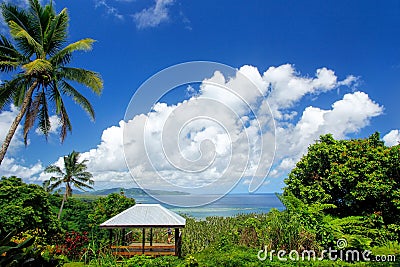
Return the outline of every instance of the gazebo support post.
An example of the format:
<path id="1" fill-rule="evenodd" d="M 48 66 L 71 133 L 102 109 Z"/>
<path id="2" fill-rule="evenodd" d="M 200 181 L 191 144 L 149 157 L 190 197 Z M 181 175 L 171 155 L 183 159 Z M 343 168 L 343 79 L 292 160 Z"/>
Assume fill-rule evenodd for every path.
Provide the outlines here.
<path id="1" fill-rule="evenodd" d="M 112 240 L 113 234 L 112 229 L 109 229 L 109 235 L 110 247 L 111 249 L 112 244 Z"/>
<path id="2" fill-rule="evenodd" d="M 122 246 L 125 246 L 126 244 L 125 239 L 126 231 L 124 227 L 122 230 L 122 236 L 121 240 L 122 242 Z"/>
<path id="3" fill-rule="evenodd" d="M 175 256 L 179 256 L 180 255 L 179 248 L 179 228 L 175 228 Z"/>
<path id="4" fill-rule="evenodd" d="M 142 254 L 146 253 L 145 252 L 145 228 L 142 228 Z"/>

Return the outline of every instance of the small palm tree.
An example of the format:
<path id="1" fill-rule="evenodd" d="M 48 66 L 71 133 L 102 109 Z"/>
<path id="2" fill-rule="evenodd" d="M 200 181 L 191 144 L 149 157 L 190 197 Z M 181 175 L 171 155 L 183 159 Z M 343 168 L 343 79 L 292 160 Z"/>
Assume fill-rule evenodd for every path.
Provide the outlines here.
<path id="1" fill-rule="evenodd" d="M 66 66 L 71 62 L 73 52 L 91 50 L 94 40 L 87 38 L 67 45 L 69 17 L 65 8 L 58 15 L 53 8 L 52 2 L 42 7 L 38 0 L 29 0 L 29 7 L 25 10 L 15 5 L 6 3 L 0 4 L 0 10 L 10 30 L 11 40 L 7 39 L 4 35 L 0 35 L 0 71 L 10 73 L 11 80 L 6 81 L 0 85 L 0 109 L 11 103 L 21 108 L 19 112 L 11 126 L 0 151 L 0 165 L 4 157 L 17 128 L 24 116 L 25 118 L 23 128 L 25 145 L 27 142 L 28 133 L 37 120 L 39 129 L 47 136 L 50 130 L 50 121 L 49 106 L 54 108 L 61 125 L 60 138 L 62 142 L 65 138 L 68 131 L 73 130 L 68 115 L 62 96 L 70 97 L 86 111 L 93 120 L 95 111 L 89 101 L 75 88 L 71 82 L 84 85 L 97 94 L 101 93 L 103 86 L 102 79 L 98 73 L 84 69 Z"/>
<path id="2" fill-rule="evenodd" d="M 58 215 L 59 220 L 60 219 L 63 207 L 65 202 L 67 201 L 68 197 L 72 196 L 72 186 L 73 186 L 83 191 L 86 189 L 93 189 L 94 182 L 91 178 L 94 176 L 89 172 L 87 171 L 86 160 L 79 162 L 78 163 L 80 154 L 79 152 L 73 151 L 68 155 L 63 157 L 64 163 L 64 171 L 58 166 L 54 165 L 50 165 L 45 169 L 45 173 L 55 173 L 59 176 L 52 176 L 50 179 L 43 182 L 43 186 L 50 192 L 64 184 L 65 184 L 65 191 Z"/>

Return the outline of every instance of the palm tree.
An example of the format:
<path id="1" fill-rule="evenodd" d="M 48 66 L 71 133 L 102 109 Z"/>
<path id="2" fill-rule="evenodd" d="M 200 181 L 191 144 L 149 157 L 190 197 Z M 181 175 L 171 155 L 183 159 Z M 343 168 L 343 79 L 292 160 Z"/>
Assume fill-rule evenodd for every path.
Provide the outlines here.
<path id="1" fill-rule="evenodd" d="M 43 186 L 50 192 L 64 184 L 65 184 L 65 191 L 58 215 L 59 220 L 60 219 L 63 207 L 68 198 L 72 196 L 72 186 L 73 186 L 83 191 L 87 188 L 89 189 L 93 189 L 94 182 L 91 178 L 93 177 L 91 173 L 87 171 L 86 160 L 78 162 L 80 154 L 79 152 L 73 151 L 68 155 L 63 157 L 64 163 L 64 171 L 58 166 L 54 165 L 50 165 L 45 169 L 45 173 L 55 173 L 59 176 L 52 176 L 50 179 L 43 182 Z"/>
<path id="2" fill-rule="evenodd" d="M 91 50 L 94 40 L 88 38 L 66 45 L 69 20 L 66 8 L 58 14 L 54 11 L 52 3 L 42 6 L 38 0 L 29 0 L 29 6 L 26 10 L 14 5 L 4 3 L 0 5 L 1 12 L 10 30 L 11 40 L 7 39 L 4 35 L 0 35 L 0 71 L 10 73 L 12 78 L 0 85 L 0 110 L 12 103 L 21 109 L 12 124 L 0 151 L 0 165 L 4 157 L 17 128 L 21 121 L 25 116 L 23 127 L 25 146 L 27 142 L 28 131 L 33 127 L 36 121 L 39 128 L 47 138 L 50 129 L 49 106 L 54 107 L 55 113 L 58 117 L 61 125 L 60 138 L 63 143 L 67 133 L 72 128 L 62 96 L 70 97 L 87 112 L 94 121 L 94 110 L 89 101 L 75 88 L 71 82 L 84 85 L 97 94 L 101 93 L 103 86 L 103 81 L 98 73 L 80 68 L 68 67 L 74 51 L 86 51 Z"/>

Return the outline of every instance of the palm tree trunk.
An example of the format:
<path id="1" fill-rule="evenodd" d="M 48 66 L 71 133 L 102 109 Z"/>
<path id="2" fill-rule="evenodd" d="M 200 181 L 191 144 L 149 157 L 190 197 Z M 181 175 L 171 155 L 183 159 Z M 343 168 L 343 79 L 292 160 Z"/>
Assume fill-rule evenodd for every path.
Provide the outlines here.
<path id="1" fill-rule="evenodd" d="M 32 98 L 33 92 L 39 82 L 35 81 L 33 83 L 28 90 L 26 94 L 19 113 L 14 120 L 4 141 L 1 148 L 0 155 L 0 166 L 4 158 L 8 148 L 15 133 L 18 126 L 26 112 L 29 102 Z"/>
<path id="2" fill-rule="evenodd" d="M 63 208 L 65 202 L 67 197 L 67 192 L 66 192 L 63 197 L 63 198 L 60 208 L 58 215 L 58 219 L 60 220 L 61 215 Z"/>

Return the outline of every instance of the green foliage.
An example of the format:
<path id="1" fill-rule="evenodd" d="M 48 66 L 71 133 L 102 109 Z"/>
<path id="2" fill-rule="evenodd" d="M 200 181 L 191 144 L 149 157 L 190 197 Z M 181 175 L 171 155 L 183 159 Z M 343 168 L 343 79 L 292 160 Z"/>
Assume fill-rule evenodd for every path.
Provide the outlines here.
<path id="1" fill-rule="evenodd" d="M 29 230 L 33 230 L 37 231 L 37 235 L 46 237 L 49 240 L 60 231 L 59 223 L 52 211 L 49 201 L 49 195 L 40 186 L 32 184 L 26 184 L 21 181 L 23 180 L 14 176 L 9 178 L 2 177 L 0 181 L 0 216 L 2 225 L 7 232 L 15 229 L 18 233 Z"/>
<path id="2" fill-rule="evenodd" d="M 272 210 L 267 214 L 245 214 L 234 217 L 209 217 L 201 221 L 196 221 L 191 218 L 186 218 L 186 226 L 183 230 L 182 253 L 186 255 L 200 252 L 210 247 L 214 250 L 222 252 L 229 250 L 233 246 L 243 246 L 251 248 L 257 248 L 266 246 L 273 249 L 317 249 L 321 246 L 324 239 L 316 233 L 324 229 L 329 239 L 326 243 L 333 243 L 333 238 L 323 220 L 324 217 L 319 208 L 313 207 L 303 204 L 300 209 L 299 203 L 289 205 L 289 200 L 285 199 L 288 207 L 285 211 Z M 308 222 L 312 220 L 312 224 Z"/>
<path id="3" fill-rule="evenodd" d="M 396 255 L 396 256 L 399 260 L 400 256 L 400 243 L 396 241 L 387 241 L 386 243 L 380 246 L 373 247 L 371 250 L 372 250 L 373 255 Z"/>
<path id="4" fill-rule="evenodd" d="M 191 256 L 188 256 L 185 260 L 185 266 L 190 267 L 197 267 L 199 265 L 198 262 L 195 257 L 190 255 Z"/>
<path id="5" fill-rule="evenodd" d="M 161 266 L 166 267 L 170 267 L 181 266 L 183 260 L 175 256 L 164 256 L 160 257 L 152 258 L 148 266 L 157 267 Z M 191 265 L 194 266 L 196 265 Z"/>
<path id="6" fill-rule="evenodd" d="M 338 266 L 347 267 L 382 266 L 398 266 L 398 262 L 353 262 L 353 263 L 337 260 L 338 261 L 326 260 L 309 260 L 304 260 L 293 261 L 286 256 L 286 261 L 280 260 L 276 255 L 276 251 L 271 260 L 269 254 L 264 261 L 259 260 L 257 256 L 259 249 L 253 249 L 246 247 L 234 246 L 223 252 L 208 248 L 199 253 L 187 257 L 185 261 L 189 259 L 195 259 L 199 266 L 230 266 L 234 267 L 245 266 L 273 266 L 277 267 L 288 266 L 319 267 L 334 267 Z"/>
<path id="7" fill-rule="evenodd" d="M 88 216 L 93 210 L 94 199 L 79 198 L 76 195 L 68 199 L 63 208 L 64 213 L 62 213 L 60 222 L 63 229 L 67 231 L 76 231 L 81 232 L 85 231 L 89 232 L 91 230 L 90 223 Z M 59 205 L 62 200 L 62 196 L 55 194 L 50 196 L 50 202 L 52 206 L 53 213 L 57 214 L 59 210 Z"/>
<path id="8" fill-rule="evenodd" d="M 400 145 L 392 147 L 386 147 L 380 139 L 379 134 L 375 133 L 366 139 L 344 140 L 335 140 L 330 134 L 321 136 L 319 141 L 309 147 L 308 152 L 297 164 L 285 181 L 287 185 L 284 192 L 286 194 L 290 193 L 300 199 L 307 204 L 313 204 L 317 203 L 334 205 L 336 207 L 325 211 L 329 214 L 341 217 L 352 216 L 368 216 L 372 214 L 381 214 L 385 224 L 395 223 L 400 224 Z"/>
<path id="9" fill-rule="evenodd" d="M 185 227 L 182 234 L 182 254 L 190 254 L 202 251 L 204 249 L 210 245 L 217 246 L 217 249 L 222 249 L 230 244 L 235 240 L 237 240 L 238 232 L 238 221 L 233 218 L 229 217 L 225 218 L 221 217 L 207 217 L 206 220 L 197 221 L 192 218 L 187 218 Z"/>
<path id="10" fill-rule="evenodd" d="M 127 197 L 123 194 L 113 193 L 105 197 L 101 197 L 97 199 L 94 203 L 93 212 L 89 214 L 89 218 L 91 222 L 91 226 L 96 226 L 125 210 L 135 205 L 135 200 Z"/>
<path id="11" fill-rule="evenodd" d="M 112 254 L 110 250 L 104 249 L 105 250 L 100 250 L 98 244 L 93 240 L 89 243 L 86 251 L 81 258 L 85 263 L 89 263 L 89 266 L 117 266 L 117 258 Z"/>
<path id="12" fill-rule="evenodd" d="M 127 197 L 123 194 L 113 193 L 105 197 L 101 197 L 93 203 L 93 208 L 92 213 L 88 214 L 89 226 L 91 230 L 93 236 L 98 241 L 103 244 L 107 244 L 108 240 L 108 231 L 103 229 L 99 229 L 99 225 L 112 217 L 129 208 L 135 205 L 135 200 Z"/>
<path id="13" fill-rule="evenodd" d="M 320 247 L 327 247 L 333 244 L 334 238 L 334 234 L 337 230 L 331 227 L 329 223 L 329 217 L 325 216 L 324 211 L 335 206 L 328 204 L 322 204 L 318 203 L 314 204 L 306 204 L 288 192 L 279 198 L 287 208 L 283 212 L 274 211 L 276 215 L 270 217 L 274 218 L 272 225 L 278 224 L 283 230 L 280 230 L 283 244 L 274 247 L 285 247 L 285 244 L 289 245 L 290 249 L 313 249 L 317 250 Z M 272 229 L 268 232 L 275 232 Z"/>
<path id="14" fill-rule="evenodd" d="M 258 250 L 245 247 L 234 246 L 222 252 L 211 249 L 204 250 L 204 251 L 198 254 L 194 255 L 195 258 L 198 263 L 198 266 L 224 266 L 228 267 L 245 266 L 261 266 L 262 262 L 257 258 L 257 252 Z"/>
<path id="15" fill-rule="evenodd" d="M 94 202 L 93 212 L 88 216 L 92 227 L 96 227 L 103 222 L 118 214 L 123 211 L 135 205 L 135 200 L 131 198 L 126 197 L 125 195 L 116 193 L 112 193 L 105 197 L 101 197 Z"/>
<path id="16" fill-rule="evenodd" d="M 144 255 L 137 255 L 132 257 L 126 261 L 126 264 L 131 267 L 135 267 L 148 266 L 150 262 L 151 262 L 153 257 Z"/>

